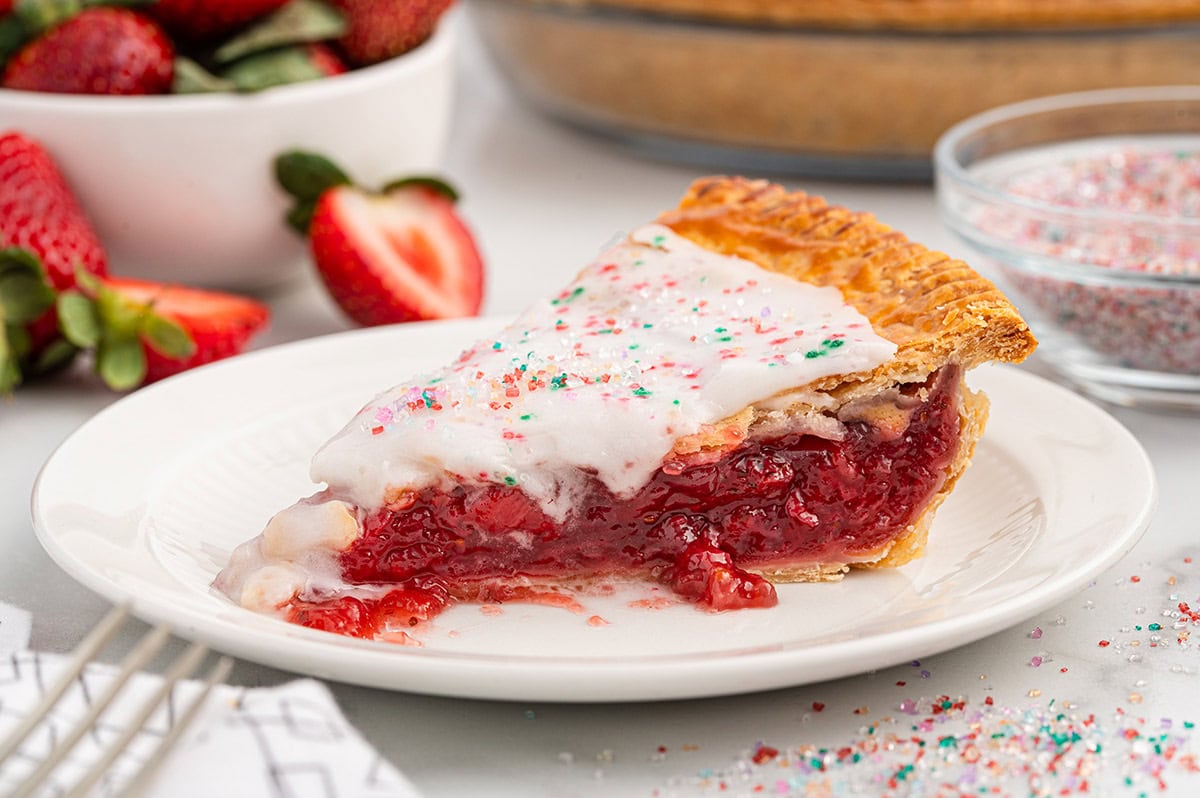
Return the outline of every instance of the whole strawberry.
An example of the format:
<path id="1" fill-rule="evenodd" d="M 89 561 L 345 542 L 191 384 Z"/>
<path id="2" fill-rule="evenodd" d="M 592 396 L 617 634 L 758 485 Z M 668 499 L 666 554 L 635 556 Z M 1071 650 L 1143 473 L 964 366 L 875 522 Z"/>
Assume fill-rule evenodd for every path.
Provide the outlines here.
<path id="1" fill-rule="evenodd" d="M 208 39 L 230 33 L 282 7 L 289 0 L 158 0 L 147 8 L 147 12 L 174 34 L 189 39 Z"/>
<path id="2" fill-rule="evenodd" d="M 23 46 L 8 62 L 1 83 L 6 88 L 46 92 L 121 95 L 161 94 L 168 91 L 172 84 L 174 48 L 162 29 L 148 17 L 123 8 L 90 7 L 47 31 Z"/>
<path id="3" fill-rule="evenodd" d="M 397 56 L 417 46 L 430 36 L 440 16 L 451 4 L 453 0 L 332 0 L 332 4 L 344 13 L 348 27 L 347 31 L 339 40 L 339 44 L 350 60 L 359 65 L 369 65 Z"/>
<path id="4" fill-rule="evenodd" d="M 483 263 L 471 233 L 454 209 L 455 193 L 442 181 L 432 178 L 411 178 L 393 182 L 377 193 L 354 186 L 342 171 L 321 156 L 303 152 L 289 152 L 276 159 L 276 174 L 282 186 L 298 200 L 287 220 L 298 230 L 307 233 L 316 267 L 331 296 L 351 319 L 366 326 L 412 321 L 476 315 L 482 302 Z"/>
<path id="5" fill-rule="evenodd" d="M 74 288 L 78 272 L 104 276 L 107 271 L 106 255 L 89 221 L 52 159 L 37 142 L 17 132 L 0 133 L 0 248 L 9 253 L 9 274 L 19 271 L 37 274 L 49 293 L 49 301 L 41 305 L 28 306 L 25 315 L 34 314 L 17 325 L 8 317 L 6 328 L 0 331 L 7 345 L 0 344 L 0 371 L 9 374 L 8 380 L 0 378 L 0 393 L 5 392 L 19 381 L 21 370 L 44 371 L 61 364 L 75 353 L 73 347 L 62 345 L 52 304 L 54 292 Z M 27 259 L 14 250 L 29 253 Z"/>

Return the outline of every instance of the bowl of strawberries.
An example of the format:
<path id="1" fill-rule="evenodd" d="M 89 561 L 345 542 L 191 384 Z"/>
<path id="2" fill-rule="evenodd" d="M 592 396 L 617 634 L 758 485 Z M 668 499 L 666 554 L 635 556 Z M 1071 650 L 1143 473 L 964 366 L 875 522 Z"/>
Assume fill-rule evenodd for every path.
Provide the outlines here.
<path id="1" fill-rule="evenodd" d="M 89 217 L 114 269 L 124 275 L 226 290 L 261 291 L 294 277 L 307 261 L 303 243 L 284 222 L 291 201 L 274 176 L 273 161 L 280 152 L 301 148 L 330 153 L 364 181 L 437 170 L 449 127 L 457 24 L 450 0 L 155 0 L 139 4 L 95 0 L 0 0 L 0 132 L 17 131 L 36 140 L 54 158 Z"/>

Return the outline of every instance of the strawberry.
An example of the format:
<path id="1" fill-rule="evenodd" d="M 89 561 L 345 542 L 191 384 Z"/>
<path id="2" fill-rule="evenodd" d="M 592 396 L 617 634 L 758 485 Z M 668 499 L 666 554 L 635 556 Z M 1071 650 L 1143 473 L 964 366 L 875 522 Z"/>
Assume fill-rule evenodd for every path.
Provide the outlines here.
<path id="1" fill-rule="evenodd" d="M 454 210 L 455 192 L 443 182 L 434 178 L 410 178 L 389 183 L 381 192 L 370 192 L 353 185 L 342 171 L 321 156 L 302 152 L 288 152 L 276 159 L 276 175 L 283 187 L 298 199 L 287 220 L 309 236 L 311 252 L 319 272 L 333 299 L 352 320 L 367 326 L 411 321 L 476 315 L 482 302 L 483 264 L 472 235 Z"/>
<path id="2" fill-rule="evenodd" d="M 147 8 L 147 12 L 173 33 L 181 37 L 191 39 L 205 39 L 224 35 L 244 26 L 276 10 L 289 0 L 158 0 Z"/>
<path id="3" fill-rule="evenodd" d="M 320 42 L 313 42 L 304 47 L 310 62 L 323 78 L 346 73 L 348 68 L 339 55 L 329 46 Z"/>
<path id="4" fill-rule="evenodd" d="M 25 45 L 9 60 L 0 83 L 6 88 L 48 92 L 126 95 L 158 94 L 167 92 L 172 84 L 174 48 L 162 29 L 146 16 L 122 8 L 90 7 L 47 31 Z"/>
<path id="5" fill-rule="evenodd" d="M 112 277 L 100 279 L 81 274 L 79 290 L 64 292 L 57 301 L 64 334 L 79 348 L 96 348 L 96 368 L 102 379 L 114 390 L 123 390 L 159 380 L 189 369 L 242 352 L 251 337 L 268 324 L 270 310 L 259 302 L 240 296 L 142 280 Z"/>
<path id="6" fill-rule="evenodd" d="M 13 375 L 21 365 L 36 371 L 48 370 L 67 361 L 74 352 L 73 348 L 62 346 L 52 305 L 54 292 L 74 288 L 76 270 L 102 276 L 108 272 L 106 255 L 90 223 L 49 154 L 35 141 L 17 132 L 0 133 L 0 247 L 21 249 L 28 252 L 32 260 L 14 256 L 25 264 L 18 271 L 34 274 L 51 289 L 50 302 L 33 318 L 14 326 L 12 312 L 8 316 L 7 357 L 0 351 L 0 370 Z M 0 380 L 0 393 L 6 392 L 16 382 Z M 0 293 L 8 293 L 0 285 Z"/>
<path id="7" fill-rule="evenodd" d="M 332 0 L 332 4 L 344 13 L 348 27 L 346 32 L 338 41 L 349 60 L 359 65 L 368 65 L 397 56 L 417 46 L 430 36 L 440 16 L 454 0 Z"/>
<path id="8" fill-rule="evenodd" d="M 0 245 L 29 248 L 40 258 L 54 287 L 60 290 L 73 287 L 76 268 L 81 266 L 92 274 L 103 275 L 107 273 L 106 255 L 87 217 L 49 154 L 34 140 L 18 132 L 0 133 Z"/>

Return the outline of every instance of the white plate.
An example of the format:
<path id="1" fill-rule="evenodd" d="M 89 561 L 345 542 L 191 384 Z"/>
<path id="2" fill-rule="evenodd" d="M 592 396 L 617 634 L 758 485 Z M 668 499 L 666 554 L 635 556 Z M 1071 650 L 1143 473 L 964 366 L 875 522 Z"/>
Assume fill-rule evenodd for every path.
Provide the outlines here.
<path id="1" fill-rule="evenodd" d="M 470 320 L 358 331 L 264 350 L 151 386 L 114 404 L 77 430 L 53 455 L 40 473 L 33 495 L 34 526 L 45 549 L 71 576 L 114 601 L 127 601 L 146 620 L 171 622 L 180 633 L 241 657 L 330 679 L 439 695 L 528 700 L 589 701 L 669 699 L 755 691 L 845 676 L 950 649 L 1012 625 L 1072 594 L 1126 553 L 1149 524 L 1157 491 L 1148 458 L 1132 436 L 1103 411 L 1059 386 L 1011 368 L 980 369 L 971 380 L 993 398 L 992 418 L 973 464 L 935 520 L 927 557 L 900 569 L 854 573 L 839 584 L 781 585 L 777 608 L 712 614 L 678 603 L 660 609 L 632 608 L 629 601 L 656 591 L 643 585 L 608 596 L 583 596 L 584 612 L 512 603 L 494 615 L 477 605 L 458 605 L 438 618 L 420 648 L 354 640 L 298 627 L 240 609 L 208 586 L 234 546 L 259 532 L 272 513 L 314 490 L 307 476 L 307 458 L 373 393 L 456 355 L 466 345 L 496 327 L 496 320 Z"/>

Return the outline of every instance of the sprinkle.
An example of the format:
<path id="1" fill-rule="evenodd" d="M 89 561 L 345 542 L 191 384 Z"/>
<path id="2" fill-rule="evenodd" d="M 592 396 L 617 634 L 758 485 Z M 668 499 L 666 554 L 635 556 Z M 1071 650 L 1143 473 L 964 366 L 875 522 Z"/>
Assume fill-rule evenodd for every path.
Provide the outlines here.
<path id="1" fill-rule="evenodd" d="M 573 301 L 585 292 L 585 286 L 577 286 L 572 290 L 550 301 L 552 305 L 558 305 Z"/>
<path id="2" fill-rule="evenodd" d="M 758 765 L 761 765 L 777 757 L 780 752 L 775 748 L 759 744 L 751 755 L 751 761 Z"/>

